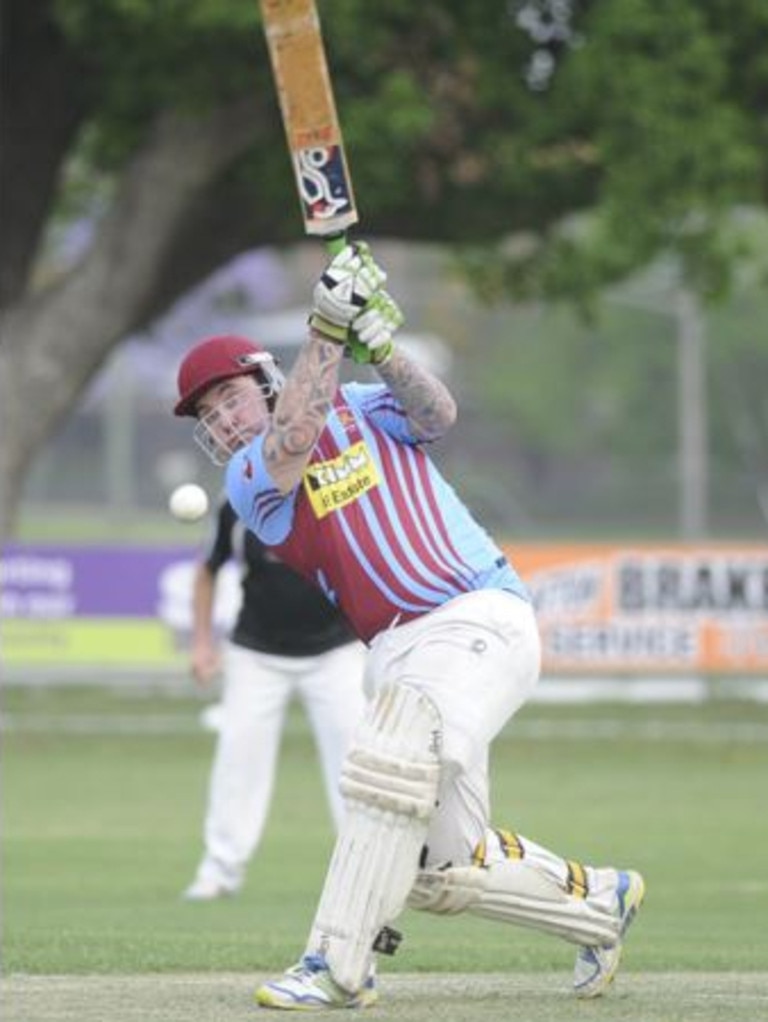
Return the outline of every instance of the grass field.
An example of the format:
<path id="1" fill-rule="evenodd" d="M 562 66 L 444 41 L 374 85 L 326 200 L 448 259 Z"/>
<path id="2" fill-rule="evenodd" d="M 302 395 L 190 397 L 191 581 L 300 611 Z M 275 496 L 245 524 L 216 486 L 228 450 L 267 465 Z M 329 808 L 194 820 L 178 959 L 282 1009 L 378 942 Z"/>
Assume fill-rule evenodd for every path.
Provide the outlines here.
<path id="1" fill-rule="evenodd" d="M 197 863 L 206 779 L 214 739 L 198 726 L 199 700 L 111 690 L 10 688 L 3 698 L 3 1017 L 10 1022 L 133 1022 L 227 1022 L 254 1017 L 251 992 L 258 979 L 295 959 L 311 918 L 331 840 L 313 748 L 301 713 L 293 712 L 282 752 L 278 789 L 265 838 L 241 898 L 208 905 L 188 905 L 178 897 Z M 379 1018 L 538 1022 L 577 1019 L 654 1022 L 768 1019 L 768 706 L 717 699 L 698 706 L 530 706 L 523 710 L 496 743 L 494 759 L 494 820 L 571 856 L 598 864 L 632 865 L 646 874 L 647 904 L 628 943 L 622 972 L 609 998 L 594 1004 L 575 1003 L 569 993 L 572 948 L 542 935 L 466 917 L 439 919 L 408 912 L 400 919 L 406 938 L 399 954 L 381 965 L 383 1003 L 371 1013 Z"/>

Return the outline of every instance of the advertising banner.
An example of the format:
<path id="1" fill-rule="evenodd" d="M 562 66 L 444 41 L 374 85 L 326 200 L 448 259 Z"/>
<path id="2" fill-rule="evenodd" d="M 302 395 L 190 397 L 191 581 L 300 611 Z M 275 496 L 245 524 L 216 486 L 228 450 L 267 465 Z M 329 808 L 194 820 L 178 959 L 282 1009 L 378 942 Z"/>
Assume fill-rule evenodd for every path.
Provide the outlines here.
<path id="1" fill-rule="evenodd" d="M 542 636 L 545 674 L 604 675 L 768 675 L 768 545 L 731 544 L 695 545 L 511 544 L 506 551 L 532 593 Z M 189 548 L 40 546 L 7 546 L 0 561 L 0 657 L 5 672 L 17 668 L 73 669 L 100 666 L 123 670 L 186 670 L 196 550 Z M 233 563 L 220 574 L 215 612 L 217 628 L 223 632 L 230 626 L 239 604 L 239 570 Z"/>
<path id="2" fill-rule="evenodd" d="M 196 551 L 188 546 L 156 548 L 132 547 L 7 546 L 0 560 L 0 653 L 5 671 L 17 667 L 110 667 L 125 670 L 186 669 L 186 653 L 191 625 L 191 600 Z M 239 598 L 237 570 L 233 564 L 231 572 L 223 571 L 215 610 L 217 626 L 223 629 L 230 623 Z"/>
<path id="3" fill-rule="evenodd" d="M 545 673 L 604 673 L 763 674 L 768 673 L 768 546 L 741 544 L 662 545 L 558 544 L 508 546 L 507 553 L 532 591 L 542 636 Z"/>

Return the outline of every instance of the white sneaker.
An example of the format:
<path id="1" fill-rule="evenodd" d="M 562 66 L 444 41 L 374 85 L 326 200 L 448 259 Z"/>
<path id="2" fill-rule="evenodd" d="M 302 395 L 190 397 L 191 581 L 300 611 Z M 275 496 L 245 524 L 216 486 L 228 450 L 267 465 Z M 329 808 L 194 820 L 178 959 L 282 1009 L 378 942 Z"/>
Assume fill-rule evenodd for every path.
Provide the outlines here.
<path id="1" fill-rule="evenodd" d="M 373 1005 L 378 998 L 373 973 L 369 976 L 362 988 L 356 992 L 348 992 L 334 981 L 323 955 L 305 955 L 298 964 L 291 968 L 280 978 L 263 984 L 256 992 L 255 999 L 261 1007 L 302 1011 L 363 1008 Z"/>
<path id="2" fill-rule="evenodd" d="M 573 985 L 576 996 L 580 998 L 594 998 L 603 994 L 613 980 L 618 969 L 621 957 L 625 935 L 642 904 L 645 893 L 645 884 L 641 875 L 633 871 L 619 871 L 616 892 L 616 911 L 620 920 L 619 938 L 613 946 L 583 946 L 578 950 L 575 965 Z"/>
<path id="3" fill-rule="evenodd" d="M 216 879 L 208 877 L 195 878 L 191 885 L 185 889 L 182 895 L 182 900 L 193 902 L 211 901 L 236 895 L 240 885 L 228 883 L 221 879 Z"/>

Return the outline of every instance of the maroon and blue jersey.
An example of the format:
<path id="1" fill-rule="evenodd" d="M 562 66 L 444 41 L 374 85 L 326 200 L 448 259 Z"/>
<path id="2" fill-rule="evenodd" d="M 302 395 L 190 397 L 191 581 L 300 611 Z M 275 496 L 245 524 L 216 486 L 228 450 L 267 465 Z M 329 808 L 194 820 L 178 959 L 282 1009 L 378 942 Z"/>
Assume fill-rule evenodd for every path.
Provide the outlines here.
<path id="1" fill-rule="evenodd" d="M 318 585 L 343 612 L 360 638 L 367 642 L 384 629 L 422 615 L 463 593 L 486 588 L 506 589 L 528 601 L 527 590 L 494 541 L 476 521 L 435 466 L 409 428 L 405 412 L 385 385 L 342 385 L 304 473 L 302 483 L 285 496 L 276 487 L 264 465 L 261 435 L 232 458 L 227 471 L 227 497 L 239 516 L 266 546 L 273 547 L 281 560 Z"/>

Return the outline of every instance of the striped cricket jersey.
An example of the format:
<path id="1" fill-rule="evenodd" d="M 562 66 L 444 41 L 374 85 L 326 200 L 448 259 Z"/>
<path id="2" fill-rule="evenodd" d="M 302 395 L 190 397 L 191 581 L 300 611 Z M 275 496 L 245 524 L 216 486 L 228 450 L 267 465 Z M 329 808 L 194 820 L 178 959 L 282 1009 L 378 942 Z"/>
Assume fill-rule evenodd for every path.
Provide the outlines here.
<path id="1" fill-rule="evenodd" d="M 263 462 L 261 435 L 232 458 L 227 469 L 227 497 L 241 519 L 281 560 L 321 587 L 345 615 L 360 638 L 367 643 L 382 630 L 420 616 L 460 594 L 483 588 L 506 589 L 528 601 L 526 588 L 488 533 L 478 524 L 411 433 L 403 409 L 385 386 L 352 383 L 341 386 L 304 474 L 302 484 L 285 496 L 275 487 Z"/>

